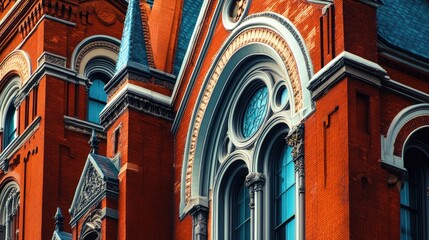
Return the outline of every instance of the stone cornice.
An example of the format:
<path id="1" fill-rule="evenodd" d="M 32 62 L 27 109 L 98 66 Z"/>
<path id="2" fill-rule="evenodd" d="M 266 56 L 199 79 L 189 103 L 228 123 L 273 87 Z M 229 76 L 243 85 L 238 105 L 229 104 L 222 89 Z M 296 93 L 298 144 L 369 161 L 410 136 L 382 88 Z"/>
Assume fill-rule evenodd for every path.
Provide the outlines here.
<path id="1" fill-rule="evenodd" d="M 105 89 L 109 96 L 113 95 L 119 87 L 123 85 L 126 80 L 130 79 L 143 82 L 154 82 L 156 85 L 163 86 L 169 89 L 173 89 L 176 80 L 176 76 L 161 71 L 144 65 L 133 62 L 128 62 L 123 68 L 119 70 L 111 80 L 106 84 Z"/>
<path id="2" fill-rule="evenodd" d="M 388 78 L 386 71 L 376 63 L 367 60 L 348 52 L 343 52 L 336 57 L 313 76 L 309 83 L 308 88 L 312 93 L 313 100 L 317 99 L 327 92 L 331 88 L 345 77 L 350 76 L 372 85 L 380 87 L 382 80 L 387 80 Z"/>
<path id="3" fill-rule="evenodd" d="M 174 113 L 172 108 L 170 105 L 170 99 L 168 96 L 131 84 L 127 84 L 111 99 L 103 110 L 100 114 L 100 119 L 102 124 L 105 129 L 109 126 L 128 108 L 143 112 L 157 117 L 171 121 L 174 119 Z"/>
<path id="4" fill-rule="evenodd" d="M 102 139 L 106 139 L 106 134 L 103 130 L 102 126 L 101 125 L 82 120 L 68 116 L 64 116 L 65 126 L 66 129 L 80 133 L 88 135 L 91 135 L 93 129 L 96 131 L 97 137 Z"/>

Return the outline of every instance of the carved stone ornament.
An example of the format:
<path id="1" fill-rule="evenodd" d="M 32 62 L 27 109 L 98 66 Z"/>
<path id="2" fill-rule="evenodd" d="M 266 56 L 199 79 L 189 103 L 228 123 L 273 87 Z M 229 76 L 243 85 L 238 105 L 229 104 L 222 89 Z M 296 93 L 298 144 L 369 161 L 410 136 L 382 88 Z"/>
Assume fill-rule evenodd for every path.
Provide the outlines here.
<path id="1" fill-rule="evenodd" d="M 106 183 L 102 178 L 93 165 L 89 165 L 87 171 L 86 170 L 84 181 L 79 194 L 79 199 L 76 206 L 71 213 L 72 216 L 75 216 L 77 214 L 88 205 L 95 196 L 103 192 L 106 188 Z"/>
<path id="2" fill-rule="evenodd" d="M 302 157 L 304 154 L 304 124 L 300 124 L 294 128 L 290 131 L 288 136 L 286 137 L 286 141 L 289 146 L 293 147 L 292 154 L 292 156 L 295 162 L 297 158 Z"/>
<path id="3" fill-rule="evenodd" d="M 40 58 L 38 60 L 38 66 L 42 65 L 44 63 L 48 63 L 59 66 L 64 67 L 66 67 L 66 58 L 65 58 L 61 56 L 46 52 L 44 52 Z"/>
<path id="4" fill-rule="evenodd" d="M 251 172 L 246 176 L 245 181 L 245 186 L 249 188 L 249 197 L 250 199 L 249 206 L 252 210 L 254 207 L 254 196 L 255 192 L 257 192 L 262 191 L 265 181 L 265 175 L 262 173 L 255 172 Z"/>

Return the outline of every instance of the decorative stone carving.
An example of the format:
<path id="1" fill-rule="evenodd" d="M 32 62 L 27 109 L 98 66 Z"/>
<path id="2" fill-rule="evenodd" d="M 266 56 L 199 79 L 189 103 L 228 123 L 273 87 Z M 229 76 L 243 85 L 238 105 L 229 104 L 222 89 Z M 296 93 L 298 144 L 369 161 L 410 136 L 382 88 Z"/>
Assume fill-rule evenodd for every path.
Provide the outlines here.
<path id="1" fill-rule="evenodd" d="M 295 166 L 295 171 L 298 172 L 298 177 L 303 179 L 305 174 L 304 171 L 304 125 L 301 123 L 290 131 L 288 136 L 286 137 L 286 141 L 288 145 L 292 147 L 292 155 Z M 301 181 L 299 181 L 298 187 L 299 192 L 302 193 L 304 192 L 304 183 L 303 185 Z"/>
<path id="2" fill-rule="evenodd" d="M 87 206 L 88 203 L 90 203 L 94 196 L 95 196 L 102 192 L 106 189 L 106 183 L 102 178 L 98 172 L 96 170 L 92 164 L 90 165 L 89 165 L 87 170 L 85 174 L 85 178 L 79 194 L 79 199 L 76 206 L 71 213 L 72 216 L 74 216 Z"/>
<path id="3" fill-rule="evenodd" d="M 294 161 L 298 158 L 303 156 L 304 154 L 304 126 L 302 123 L 297 126 L 291 130 L 286 138 L 286 141 L 289 146 L 293 147 L 292 154 Z"/>
<path id="4" fill-rule="evenodd" d="M 262 190 L 265 182 L 265 178 L 264 174 L 256 172 L 251 172 L 246 176 L 245 181 L 245 186 L 249 188 L 249 195 L 250 199 L 249 206 L 252 210 L 254 207 L 254 196 L 255 192 L 263 191 Z"/>
<path id="5" fill-rule="evenodd" d="M 83 223 L 82 228 L 79 239 L 84 239 L 90 234 L 96 234 L 96 238 L 92 238 L 97 240 L 101 239 L 102 219 L 102 213 L 101 209 L 94 209 L 85 220 L 84 225 Z"/>
<path id="6" fill-rule="evenodd" d="M 208 208 L 198 205 L 191 210 L 191 213 L 193 221 L 193 240 L 204 240 L 208 239 L 207 223 L 208 221 Z"/>
<path id="7" fill-rule="evenodd" d="M 237 35 L 233 41 L 229 45 L 227 49 L 223 52 L 221 57 L 216 64 L 214 70 L 209 77 L 208 83 L 203 91 L 201 101 L 198 103 L 196 116 L 192 128 L 192 133 L 188 153 L 188 163 L 186 173 L 185 200 L 186 204 L 191 196 L 191 182 L 192 170 L 200 127 L 207 107 L 212 94 L 221 73 L 229 60 L 237 50 L 246 45 L 253 43 L 263 43 L 273 48 L 278 53 L 285 65 L 292 87 L 291 93 L 293 94 L 295 106 L 295 113 L 301 110 L 303 106 L 303 94 L 297 64 L 291 49 L 285 40 L 276 32 L 270 29 L 264 28 L 252 28 L 244 31 Z"/>
<path id="8" fill-rule="evenodd" d="M 147 113 L 160 118 L 172 121 L 174 118 L 174 113 L 171 107 L 160 104 L 150 99 L 144 98 L 140 96 L 137 96 L 131 93 L 127 93 L 123 95 L 118 100 L 112 107 L 108 109 L 106 113 L 100 116 L 101 123 L 105 128 L 114 122 L 128 107 L 142 112 Z"/>
<path id="9" fill-rule="evenodd" d="M 4 61 L 0 64 L 0 80 L 3 80 L 5 76 L 12 72 L 16 72 L 22 80 L 21 85 L 30 77 L 31 73 L 31 68 L 28 57 L 27 56 L 22 50 L 16 50 L 7 56 Z"/>
<path id="10" fill-rule="evenodd" d="M 64 67 L 66 67 L 66 58 L 61 56 L 46 52 L 44 52 L 40 58 L 38 60 L 38 66 L 42 65 L 44 63 L 48 63 L 59 66 Z"/>

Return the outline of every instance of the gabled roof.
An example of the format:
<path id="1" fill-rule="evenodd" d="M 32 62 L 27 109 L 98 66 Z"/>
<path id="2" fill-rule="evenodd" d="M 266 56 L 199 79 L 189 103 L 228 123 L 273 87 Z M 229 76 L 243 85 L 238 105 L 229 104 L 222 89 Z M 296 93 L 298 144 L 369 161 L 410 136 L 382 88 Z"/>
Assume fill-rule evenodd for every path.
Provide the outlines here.
<path id="1" fill-rule="evenodd" d="M 92 206 L 98 203 L 107 195 L 117 197 L 119 192 L 118 179 L 118 170 L 109 158 L 92 153 L 89 154 L 75 193 L 72 204 L 69 210 L 71 217 L 71 224 L 74 225 L 79 218 Z"/>
<path id="2" fill-rule="evenodd" d="M 378 33 L 380 37 L 394 47 L 429 60 L 429 1 L 425 0 L 403 1 L 405 0 L 383 0 L 383 5 L 379 6 L 377 10 Z"/>
<path id="3" fill-rule="evenodd" d="M 72 240 L 72 235 L 73 234 L 69 233 L 63 231 L 55 230 L 53 235 L 52 240 Z"/>
<path id="4" fill-rule="evenodd" d="M 130 0 L 129 3 L 126 15 L 119 54 L 116 67 L 116 72 L 118 72 L 123 68 L 128 65 L 129 62 L 132 62 L 148 66 L 148 58 L 144 36 L 142 22 L 139 0 Z"/>

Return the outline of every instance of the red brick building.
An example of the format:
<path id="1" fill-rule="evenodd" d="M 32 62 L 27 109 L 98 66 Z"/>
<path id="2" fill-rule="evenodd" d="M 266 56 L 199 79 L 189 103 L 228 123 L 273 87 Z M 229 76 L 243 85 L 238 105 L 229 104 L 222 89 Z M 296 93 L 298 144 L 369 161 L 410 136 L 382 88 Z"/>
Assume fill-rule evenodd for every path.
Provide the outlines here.
<path id="1" fill-rule="evenodd" d="M 429 2 L 422 0 L 301 0 L 279 1 L 241 0 L 157 0 L 153 1 L 123 0 L 35 1 L 18 0 L 0 2 L 0 127 L 1 131 L 0 174 L 0 239 L 344 239 L 429 239 L 429 144 L 429 26 Z"/>

